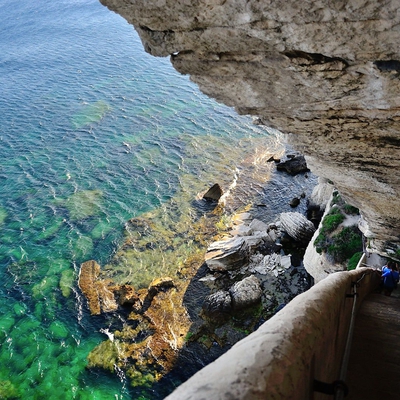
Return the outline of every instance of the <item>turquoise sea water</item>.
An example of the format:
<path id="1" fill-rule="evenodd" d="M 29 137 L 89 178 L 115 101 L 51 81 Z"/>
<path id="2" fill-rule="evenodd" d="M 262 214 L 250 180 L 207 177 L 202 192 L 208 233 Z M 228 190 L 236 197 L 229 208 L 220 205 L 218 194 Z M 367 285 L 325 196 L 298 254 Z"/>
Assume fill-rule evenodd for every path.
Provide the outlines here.
<path id="1" fill-rule="evenodd" d="M 140 392 L 131 389 L 123 374 L 112 376 L 100 371 L 90 371 L 85 368 L 87 354 L 104 338 L 97 320 L 90 316 L 76 283 L 80 263 L 91 258 L 105 264 L 121 243 L 125 220 L 158 208 L 191 186 L 194 194 L 219 180 L 228 185 L 243 166 L 256 163 L 255 150 L 273 146 L 280 148 L 280 135 L 254 125 L 250 118 L 237 116 L 234 111 L 207 98 L 185 77 L 174 71 L 167 59 L 157 59 L 145 54 L 134 30 L 120 17 L 103 7 L 95 0 L 26 0 L 10 1 L 0 0 L 0 344 L 0 398 L 43 399 L 117 399 L 140 398 Z M 280 202 L 281 183 L 275 181 L 266 210 L 272 213 Z"/>

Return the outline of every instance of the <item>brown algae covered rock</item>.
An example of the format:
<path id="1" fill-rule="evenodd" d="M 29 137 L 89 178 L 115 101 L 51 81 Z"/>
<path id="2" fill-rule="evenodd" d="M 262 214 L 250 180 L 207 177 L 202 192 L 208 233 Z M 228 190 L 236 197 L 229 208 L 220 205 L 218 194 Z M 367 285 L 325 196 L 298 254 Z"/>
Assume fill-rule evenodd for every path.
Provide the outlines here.
<path id="1" fill-rule="evenodd" d="M 123 369 L 131 381 L 132 386 L 148 386 L 159 380 L 174 366 L 179 350 L 185 344 L 185 337 L 192 323 L 182 302 L 182 293 L 183 287 L 177 288 L 171 284 L 172 280 L 160 279 L 151 286 L 145 297 L 150 303 L 144 302 L 142 308 L 138 312 L 132 311 L 120 331 L 115 331 L 111 338 L 99 344 L 88 356 L 88 368 L 100 367 L 114 372 L 118 368 Z M 153 295 L 148 296 L 151 290 Z M 143 297 L 143 293 L 138 296 Z"/>
<path id="2" fill-rule="evenodd" d="M 113 292 L 114 286 L 112 281 L 108 279 L 98 279 L 101 269 L 100 265 L 94 261 L 90 260 L 82 264 L 80 270 L 78 284 L 88 302 L 89 308 L 92 315 L 98 315 L 102 312 L 106 312 L 115 311 L 118 307 Z"/>

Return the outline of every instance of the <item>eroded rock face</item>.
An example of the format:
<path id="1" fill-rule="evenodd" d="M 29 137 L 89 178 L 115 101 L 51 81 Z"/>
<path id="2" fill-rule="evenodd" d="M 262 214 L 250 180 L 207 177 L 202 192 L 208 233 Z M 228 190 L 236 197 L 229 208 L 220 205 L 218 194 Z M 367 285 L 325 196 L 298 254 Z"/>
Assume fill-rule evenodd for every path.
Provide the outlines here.
<path id="1" fill-rule="evenodd" d="M 399 247 L 400 218 L 398 197 L 400 185 L 400 176 L 397 172 L 400 166 L 400 46 L 398 2 L 394 0 L 383 2 L 368 0 L 333 1 L 321 0 L 289 1 L 285 2 L 229 0 L 139 0 L 132 3 L 125 0 L 100 0 L 105 5 L 117 12 L 133 24 L 141 37 L 145 50 L 156 56 L 172 55 L 171 60 L 178 72 L 190 75 L 204 93 L 230 106 L 234 106 L 239 113 L 257 115 L 266 124 L 287 133 L 290 141 L 307 156 L 307 165 L 318 175 L 332 181 L 348 202 L 359 208 L 365 221 L 362 226 L 372 249 L 383 254 L 396 251 Z"/>

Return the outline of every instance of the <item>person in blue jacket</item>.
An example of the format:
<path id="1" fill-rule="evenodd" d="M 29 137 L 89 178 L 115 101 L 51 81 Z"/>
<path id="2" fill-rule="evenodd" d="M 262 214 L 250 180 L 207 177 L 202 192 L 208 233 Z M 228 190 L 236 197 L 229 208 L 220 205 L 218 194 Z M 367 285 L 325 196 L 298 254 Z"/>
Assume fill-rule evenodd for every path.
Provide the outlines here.
<path id="1" fill-rule="evenodd" d="M 395 263 L 389 261 L 388 265 L 383 268 L 382 269 L 383 292 L 385 296 L 391 296 L 391 294 L 396 287 L 400 277 L 399 273 L 397 270 Z"/>

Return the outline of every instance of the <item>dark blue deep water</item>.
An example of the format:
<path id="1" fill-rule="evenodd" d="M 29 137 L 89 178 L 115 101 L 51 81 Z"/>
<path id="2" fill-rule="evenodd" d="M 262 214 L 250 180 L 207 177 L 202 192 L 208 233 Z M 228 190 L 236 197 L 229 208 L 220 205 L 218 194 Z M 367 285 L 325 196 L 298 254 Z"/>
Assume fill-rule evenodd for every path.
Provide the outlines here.
<path id="1" fill-rule="evenodd" d="M 106 9 L 95 0 L 0 0 L 0 345 L 0 398 L 43 399 L 117 399 L 140 398 L 140 391 L 133 390 L 122 374 L 113 376 L 99 371 L 90 371 L 85 368 L 87 354 L 105 337 L 90 316 L 76 283 L 80 263 L 91 258 L 106 263 L 121 243 L 125 220 L 153 210 L 159 210 L 175 196 L 191 199 L 200 191 L 219 181 L 227 185 L 244 169 L 266 161 L 261 150 L 282 151 L 280 134 L 252 124 L 251 118 L 238 116 L 234 111 L 202 95 L 188 77 L 179 75 L 171 66 L 168 59 L 157 59 L 146 54 L 133 28 L 120 17 Z M 273 210 L 280 201 L 279 181 L 275 181 L 265 209 Z M 254 188 L 259 195 L 262 190 L 257 184 Z"/>

